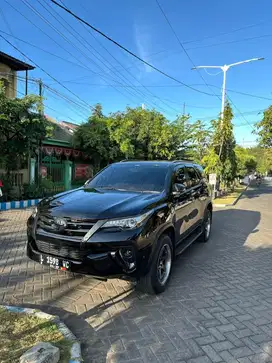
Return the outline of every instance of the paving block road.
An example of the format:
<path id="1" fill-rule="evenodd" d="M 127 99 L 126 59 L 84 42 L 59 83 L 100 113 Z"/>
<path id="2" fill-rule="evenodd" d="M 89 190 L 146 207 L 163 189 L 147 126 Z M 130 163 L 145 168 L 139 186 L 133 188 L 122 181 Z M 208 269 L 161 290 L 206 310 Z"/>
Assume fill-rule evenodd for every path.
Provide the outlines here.
<path id="1" fill-rule="evenodd" d="M 26 221 L 31 212 L 27 210 L 0 212 L 0 304 L 10 304 L 28 307 L 37 307 L 52 314 L 58 314 L 79 339 L 82 343 L 83 356 L 86 363 L 126 362 L 131 363 L 159 362 L 200 363 L 255 363 L 272 362 L 272 183 L 266 183 L 258 187 L 251 187 L 241 198 L 236 207 L 214 210 L 212 237 L 207 244 L 195 243 L 176 259 L 169 287 L 162 295 L 150 296 L 136 292 L 131 284 L 117 279 L 101 282 L 88 277 L 76 276 L 50 269 L 33 262 L 26 257 Z"/>

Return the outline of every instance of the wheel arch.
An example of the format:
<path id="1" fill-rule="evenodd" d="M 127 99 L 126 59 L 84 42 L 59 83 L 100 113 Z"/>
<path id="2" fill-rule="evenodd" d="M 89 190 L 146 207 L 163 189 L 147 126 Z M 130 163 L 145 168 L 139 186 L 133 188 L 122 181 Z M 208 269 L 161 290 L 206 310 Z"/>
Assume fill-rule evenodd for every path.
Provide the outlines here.
<path id="1" fill-rule="evenodd" d="M 175 240 L 176 236 L 175 235 L 175 230 L 173 226 L 170 226 L 168 227 L 164 230 L 163 231 L 158 237 L 158 239 L 162 237 L 161 236 L 165 234 L 169 236 L 172 242 L 173 252 L 175 255 L 175 246 L 176 242 Z"/>
<path id="2" fill-rule="evenodd" d="M 148 259 L 148 262 L 145 269 L 145 273 L 148 272 L 151 266 L 153 258 L 157 248 L 160 238 L 164 235 L 168 235 L 170 238 L 172 242 L 173 252 L 173 256 L 175 256 L 175 242 L 176 238 L 175 233 L 175 229 L 173 225 L 171 224 L 166 225 L 168 226 L 164 226 L 164 228 L 159 229 L 156 234 L 154 240 L 154 244 L 153 242 L 151 252 Z"/>
<path id="3" fill-rule="evenodd" d="M 213 211 L 213 207 L 212 202 L 209 202 L 206 208 L 206 210 L 208 210 L 211 214 L 211 221 L 212 219 Z"/>

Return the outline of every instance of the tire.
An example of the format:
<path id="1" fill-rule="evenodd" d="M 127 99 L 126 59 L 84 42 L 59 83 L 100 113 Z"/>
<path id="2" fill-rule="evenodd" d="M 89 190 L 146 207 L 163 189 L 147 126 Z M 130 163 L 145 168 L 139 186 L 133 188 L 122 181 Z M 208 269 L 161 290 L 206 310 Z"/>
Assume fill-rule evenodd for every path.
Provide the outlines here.
<path id="1" fill-rule="evenodd" d="M 161 293 L 165 290 L 170 278 L 172 269 L 173 259 L 173 246 L 172 241 L 169 235 L 163 234 L 158 241 L 157 246 L 150 269 L 148 273 L 144 276 L 140 278 L 136 287 L 140 291 L 151 294 L 157 294 Z"/>
<path id="2" fill-rule="evenodd" d="M 203 231 L 199 238 L 199 241 L 203 243 L 204 243 L 208 242 L 211 233 L 212 217 L 211 211 L 207 210 L 206 210 L 203 222 L 203 226 L 202 227 Z"/>

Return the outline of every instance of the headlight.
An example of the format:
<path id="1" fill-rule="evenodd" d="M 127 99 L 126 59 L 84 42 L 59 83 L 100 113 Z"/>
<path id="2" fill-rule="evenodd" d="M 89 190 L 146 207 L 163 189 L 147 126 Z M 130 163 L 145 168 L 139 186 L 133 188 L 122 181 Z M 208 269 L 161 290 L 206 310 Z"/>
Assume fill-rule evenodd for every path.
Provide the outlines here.
<path id="1" fill-rule="evenodd" d="M 153 210 L 151 210 L 141 215 L 133 217 L 120 219 L 108 220 L 107 223 L 106 221 L 102 227 L 105 228 L 117 227 L 125 229 L 131 229 L 139 227 L 153 212 Z"/>
<path id="2" fill-rule="evenodd" d="M 34 218 L 35 218 L 38 212 L 38 208 L 36 206 L 33 211 L 31 216 Z"/>

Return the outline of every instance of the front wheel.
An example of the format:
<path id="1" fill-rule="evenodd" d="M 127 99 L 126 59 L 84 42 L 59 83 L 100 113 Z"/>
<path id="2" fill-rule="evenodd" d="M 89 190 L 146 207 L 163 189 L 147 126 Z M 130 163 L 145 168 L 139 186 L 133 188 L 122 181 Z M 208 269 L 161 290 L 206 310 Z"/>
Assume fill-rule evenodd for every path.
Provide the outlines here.
<path id="1" fill-rule="evenodd" d="M 163 235 L 159 240 L 155 254 L 149 272 L 145 276 L 141 277 L 137 285 L 137 289 L 147 293 L 154 294 L 162 293 L 165 290 L 170 278 L 172 268 L 173 256 L 173 247 L 171 239 L 168 235 Z"/>
<path id="2" fill-rule="evenodd" d="M 200 241 L 205 243 L 209 241 L 211 230 L 212 218 L 211 211 L 207 210 L 204 217 L 203 224 L 203 231 L 199 238 Z"/>

